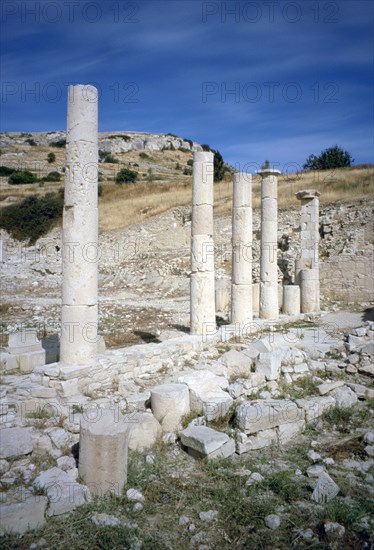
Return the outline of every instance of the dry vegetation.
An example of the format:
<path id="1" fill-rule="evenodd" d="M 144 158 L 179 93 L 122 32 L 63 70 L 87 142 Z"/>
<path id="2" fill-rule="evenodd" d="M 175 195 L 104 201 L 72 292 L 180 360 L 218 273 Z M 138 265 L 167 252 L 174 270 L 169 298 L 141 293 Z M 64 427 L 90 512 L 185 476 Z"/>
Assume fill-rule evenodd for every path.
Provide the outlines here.
<path id="1" fill-rule="evenodd" d="M 119 162 L 118 164 L 100 163 L 102 194 L 99 200 L 100 231 L 114 230 L 130 225 L 179 205 L 189 205 L 191 201 L 191 175 L 183 175 L 183 169 L 188 167 L 187 163 L 192 157 L 192 153 L 185 151 L 133 151 L 114 155 Z M 299 205 L 293 193 L 303 188 L 317 188 L 321 193 L 321 202 L 325 203 L 363 198 L 374 195 L 373 165 L 358 165 L 350 168 L 322 171 L 294 173 L 279 177 L 279 206 L 282 208 Z M 61 171 L 64 164 L 64 148 L 19 146 L 5 148 L 2 152 L 23 153 L 22 157 L 3 157 L 0 161 L 1 165 L 14 166 L 22 160 L 22 168 L 31 170 L 41 175 L 56 169 Z M 0 178 L 0 200 L 5 205 L 10 199 L 6 197 L 22 198 L 32 193 L 41 195 L 61 187 L 62 183 L 52 183 L 12 186 L 7 184 L 7 178 Z M 227 173 L 225 180 L 215 185 L 215 216 L 228 215 L 231 211 L 232 189 L 232 176 Z M 134 185 L 115 185 L 114 180 L 116 172 L 125 166 L 139 172 L 139 182 Z M 253 205 L 256 209 L 260 204 L 260 177 L 253 177 Z M 45 162 L 49 152 L 56 153 L 56 162 L 52 164 Z"/>

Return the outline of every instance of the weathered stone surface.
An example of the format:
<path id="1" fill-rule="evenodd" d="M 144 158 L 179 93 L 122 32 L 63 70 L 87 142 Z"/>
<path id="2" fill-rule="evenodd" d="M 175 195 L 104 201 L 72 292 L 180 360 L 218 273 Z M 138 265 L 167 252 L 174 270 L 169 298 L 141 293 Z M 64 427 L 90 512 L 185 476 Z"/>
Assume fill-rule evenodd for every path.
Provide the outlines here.
<path id="1" fill-rule="evenodd" d="M 301 411 L 294 402 L 285 400 L 260 400 L 252 402 L 248 401 L 243 403 L 237 408 L 236 415 L 236 424 L 239 429 L 248 435 L 275 427 L 283 424 L 296 422 L 303 419 L 303 415 Z"/>
<path id="2" fill-rule="evenodd" d="M 269 529 L 274 530 L 278 529 L 280 526 L 281 521 L 279 516 L 275 514 L 271 514 L 267 516 L 264 518 L 265 524 Z"/>
<path id="3" fill-rule="evenodd" d="M 374 389 L 368 387 L 361 384 L 347 383 L 347 386 L 351 388 L 356 394 L 358 398 L 365 399 L 370 399 L 374 398 Z"/>
<path id="4" fill-rule="evenodd" d="M 191 454 L 202 457 L 206 456 L 210 458 L 223 457 L 228 457 L 235 453 L 235 442 L 224 433 L 202 426 L 190 426 L 181 432 L 180 434 L 182 445 L 188 448 Z"/>
<path id="5" fill-rule="evenodd" d="M 247 436 L 246 434 L 241 432 L 237 435 L 236 442 L 236 452 L 239 454 L 268 447 L 278 442 L 278 438 L 276 429 L 269 429 L 258 432 L 254 435 Z"/>
<path id="6" fill-rule="evenodd" d="M 342 408 L 348 408 L 353 406 L 357 402 L 358 398 L 355 392 L 353 392 L 348 386 L 345 386 L 334 389 L 331 393 L 336 401 L 336 406 Z"/>
<path id="7" fill-rule="evenodd" d="M 41 433 L 34 429 L 31 433 L 33 448 L 33 453 L 40 455 L 48 453 L 52 450 L 52 442 L 50 437 L 46 434 Z"/>
<path id="8" fill-rule="evenodd" d="M 137 450 L 141 451 L 149 449 L 154 445 L 156 441 L 162 434 L 162 428 L 160 424 L 151 412 L 134 412 L 136 413 L 124 414 L 125 421 L 128 425 L 129 433 L 129 448 L 133 450 Z"/>
<path id="9" fill-rule="evenodd" d="M 222 390 L 228 388 L 228 380 L 224 377 L 214 375 L 211 371 L 204 370 L 198 371 L 191 374 L 185 375 L 178 377 L 178 383 L 188 384 L 190 394 L 190 409 L 200 414 L 205 414 L 208 420 L 213 420 L 226 415 L 233 401 L 232 397 L 226 392 Z"/>
<path id="10" fill-rule="evenodd" d="M 274 352 L 270 352 L 260 353 L 256 360 L 256 372 L 263 374 L 267 380 L 277 380 L 280 375 L 282 356 L 280 352 L 276 351 Z"/>
<path id="11" fill-rule="evenodd" d="M 109 491 L 119 495 L 122 491 L 127 479 L 127 463 L 129 432 L 129 427 L 125 417 L 117 409 L 101 409 L 97 417 L 91 419 L 87 416 L 82 417 L 81 422 L 79 459 L 79 474 L 85 483 L 89 485 L 91 492 L 96 495 L 102 495 Z"/>
<path id="12" fill-rule="evenodd" d="M 163 431 L 168 432 L 172 432 L 176 430 L 180 427 L 182 417 L 190 412 L 190 404 L 189 389 L 186 384 L 162 384 L 151 389 L 151 405 L 152 411 L 155 417 L 161 424 Z"/>
<path id="13" fill-rule="evenodd" d="M 332 395 L 316 397 L 309 399 L 297 399 L 296 401 L 297 405 L 305 411 L 305 418 L 307 422 L 313 421 L 318 418 L 327 410 L 335 406 L 336 402 Z"/>
<path id="14" fill-rule="evenodd" d="M 44 430 L 44 433 L 48 435 L 55 446 L 60 449 L 64 447 L 68 446 L 71 440 L 70 439 L 69 433 L 67 432 L 62 428 L 55 427 L 51 427 Z"/>
<path id="15" fill-rule="evenodd" d="M 145 412 L 147 403 L 150 402 L 151 392 L 147 390 L 146 392 L 136 393 L 126 397 L 127 412 L 134 412 L 139 411 Z"/>
<path id="16" fill-rule="evenodd" d="M 369 376 L 374 377 L 374 365 L 361 365 L 363 366 L 359 366 L 358 369 L 360 373 Z"/>
<path id="17" fill-rule="evenodd" d="M 253 360 L 246 354 L 235 349 L 231 349 L 220 357 L 220 362 L 227 367 L 227 371 L 229 376 L 236 376 L 240 375 L 245 376 L 245 374 L 249 375 L 253 362 Z"/>
<path id="18" fill-rule="evenodd" d="M 33 448 L 31 433 L 31 428 L 26 428 L 17 427 L 13 428 L 5 428 L 0 431 L 0 458 L 8 458 L 31 453 Z"/>
<path id="19" fill-rule="evenodd" d="M 299 435 L 305 427 L 305 423 L 304 418 L 280 425 L 277 429 L 278 435 L 278 439 L 280 444 L 285 444 L 287 443 Z"/>
<path id="20" fill-rule="evenodd" d="M 338 380 L 336 381 L 332 381 L 323 383 L 318 386 L 318 390 L 320 394 L 320 395 L 324 395 L 333 390 L 344 385 L 345 383 L 344 381 Z"/>
<path id="21" fill-rule="evenodd" d="M 35 479 L 34 484 L 46 490 L 49 501 L 49 507 L 47 513 L 48 516 L 60 515 L 69 512 L 91 500 L 90 492 L 86 486 L 80 484 L 75 481 L 75 475 L 71 475 L 59 468 L 53 467 L 48 470 L 43 472 Z"/>
<path id="22" fill-rule="evenodd" d="M 326 472 L 322 472 L 319 476 L 315 487 L 312 495 L 312 499 L 319 503 L 325 503 L 330 501 L 337 496 L 340 490 L 338 486 L 330 476 Z"/>
<path id="23" fill-rule="evenodd" d="M 46 496 L 39 496 L 31 494 L 27 492 L 23 492 L 21 502 L 10 502 L 0 504 L 0 535 L 4 535 L 4 533 L 9 532 L 14 534 L 23 535 L 27 530 L 38 529 L 42 528 L 45 523 L 45 513 L 47 506 L 48 500 Z"/>

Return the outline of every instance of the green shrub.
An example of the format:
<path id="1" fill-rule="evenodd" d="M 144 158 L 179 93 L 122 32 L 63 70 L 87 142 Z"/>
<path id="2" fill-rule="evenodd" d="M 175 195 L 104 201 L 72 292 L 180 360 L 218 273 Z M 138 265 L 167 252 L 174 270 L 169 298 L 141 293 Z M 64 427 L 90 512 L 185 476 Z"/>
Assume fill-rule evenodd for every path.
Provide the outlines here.
<path id="1" fill-rule="evenodd" d="M 185 167 L 183 170 L 183 175 L 192 175 L 192 169 L 190 168 Z"/>
<path id="2" fill-rule="evenodd" d="M 48 163 L 54 163 L 56 159 L 56 157 L 55 153 L 52 153 L 52 152 L 48 154 L 47 159 Z"/>
<path id="3" fill-rule="evenodd" d="M 101 197 L 103 193 L 103 188 L 102 184 L 99 183 L 98 186 L 98 196 Z"/>
<path id="4" fill-rule="evenodd" d="M 137 181 L 138 177 L 138 173 L 135 171 L 126 168 L 122 168 L 117 174 L 115 180 L 116 184 L 130 183 L 134 183 Z"/>
<path id="5" fill-rule="evenodd" d="M 193 166 L 193 159 L 189 159 L 187 162 L 188 167 L 189 166 Z"/>
<path id="6" fill-rule="evenodd" d="M 109 163 L 118 163 L 119 161 L 109 152 L 99 151 L 99 160 L 100 162 Z"/>
<path id="7" fill-rule="evenodd" d="M 34 183 L 38 181 L 38 179 L 34 174 L 29 171 L 25 170 L 26 171 L 16 171 L 11 174 L 8 180 L 8 183 L 12 185 L 27 184 Z"/>
<path id="8" fill-rule="evenodd" d="M 66 139 L 60 139 L 60 140 L 53 142 L 50 143 L 50 146 L 60 148 L 62 148 L 66 146 Z"/>
<path id="9" fill-rule="evenodd" d="M 36 195 L 32 195 L 26 198 L 20 203 L 10 205 L 2 209 L 0 220 L 0 227 L 9 232 L 13 238 L 20 240 L 28 240 L 30 244 L 34 244 L 39 238 L 47 233 L 58 221 L 61 218 L 63 210 L 63 191 L 62 189 L 55 193 L 48 193 L 41 198 Z"/>
<path id="10" fill-rule="evenodd" d="M 208 152 L 212 151 L 209 145 L 207 144 L 202 144 L 201 146 L 203 150 L 203 151 Z"/>
<path id="11" fill-rule="evenodd" d="M 17 171 L 16 169 L 5 166 L 0 166 L 0 176 L 8 176 L 12 174 Z"/>
<path id="12" fill-rule="evenodd" d="M 149 159 L 150 157 L 147 153 L 143 152 L 140 152 L 139 155 L 140 158 L 145 159 Z"/>
<path id="13" fill-rule="evenodd" d="M 331 169 L 343 167 L 349 167 L 354 161 L 350 154 L 337 145 L 336 145 L 322 151 L 318 157 L 313 154 L 310 155 L 303 166 L 304 170 L 318 170 Z"/>
<path id="14" fill-rule="evenodd" d="M 33 140 L 35 139 L 28 138 L 30 139 L 26 139 L 25 142 L 29 144 L 31 146 L 35 146 L 37 145 L 35 141 Z"/>
<path id="15" fill-rule="evenodd" d="M 42 181 L 59 182 L 61 179 L 61 175 L 60 173 L 56 171 L 53 171 L 49 173 L 44 178 L 43 176 Z"/>

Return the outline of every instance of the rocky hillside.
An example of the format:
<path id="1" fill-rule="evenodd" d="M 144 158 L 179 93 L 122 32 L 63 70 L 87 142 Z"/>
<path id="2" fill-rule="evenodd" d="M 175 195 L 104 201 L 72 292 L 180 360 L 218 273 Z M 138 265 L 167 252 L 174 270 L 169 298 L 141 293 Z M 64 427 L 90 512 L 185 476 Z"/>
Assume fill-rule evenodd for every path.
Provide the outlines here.
<path id="1" fill-rule="evenodd" d="M 143 132 L 121 131 L 119 132 L 109 132 L 99 133 L 99 149 L 104 152 L 111 153 L 121 153 L 135 150 L 156 151 L 184 149 L 188 151 L 202 151 L 201 145 L 188 139 L 184 139 L 170 133 L 166 134 L 156 134 Z M 66 139 L 66 132 L 62 131 L 54 131 L 50 132 L 8 132 L 0 133 L 0 147 L 28 146 L 59 147 L 63 147 Z"/>

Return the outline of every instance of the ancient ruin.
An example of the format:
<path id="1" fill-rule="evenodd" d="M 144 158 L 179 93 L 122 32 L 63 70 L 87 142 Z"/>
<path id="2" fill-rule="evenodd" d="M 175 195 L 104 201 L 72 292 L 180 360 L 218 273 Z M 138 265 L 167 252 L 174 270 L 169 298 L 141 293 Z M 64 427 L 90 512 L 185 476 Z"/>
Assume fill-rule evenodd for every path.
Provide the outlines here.
<path id="1" fill-rule="evenodd" d="M 278 319 L 279 312 L 278 299 L 278 266 L 277 261 L 278 239 L 277 235 L 278 223 L 278 206 L 277 202 L 278 192 L 278 181 L 277 177 L 281 171 L 269 168 L 265 168 L 258 172 L 261 177 L 261 229 L 260 274 L 260 299 L 259 314 L 260 318 L 274 320 Z"/>
<path id="2" fill-rule="evenodd" d="M 232 230 L 232 274 L 231 297 L 231 323 L 244 325 L 251 321 L 253 317 L 252 306 L 252 194 L 251 175 L 243 173 L 234 174 L 233 191 Z"/>
<path id="3" fill-rule="evenodd" d="M 63 258 L 62 310 L 60 356 L 61 363 L 68 366 L 84 364 L 97 355 L 98 299 L 98 139 L 98 92 L 93 86 L 69 86 L 68 99 L 65 186 L 62 242 Z"/>
<path id="4" fill-rule="evenodd" d="M 215 323 L 215 300 L 214 281 L 215 277 L 214 266 L 213 216 L 213 153 L 207 152 L 195 152 L 193 166 L 192 197 L 191 255 L 190 310 L 190 329 L 192 334 L 202 334 L 214 331 Z"/>

